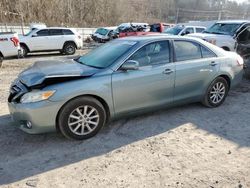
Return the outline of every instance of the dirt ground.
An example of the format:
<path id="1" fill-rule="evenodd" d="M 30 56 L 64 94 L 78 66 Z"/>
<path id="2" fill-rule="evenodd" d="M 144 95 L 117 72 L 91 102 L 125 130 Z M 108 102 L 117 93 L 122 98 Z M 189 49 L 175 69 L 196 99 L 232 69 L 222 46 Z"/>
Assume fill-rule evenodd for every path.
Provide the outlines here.
<path id="1" fill-rule="evenodd" d="M 70 58 L 57 55 L 36 55 L 26 59 L 14 60 L 6 60 L 0 73 L 0 187 L 42 187 L 70 187 L 74 188 L 81 187 L 175 187 L 220 188 L 246 188 L 250 186 L 250 81 L 244 80 L 239 88 L 231 91 L 224 105 L 215 109 L 208 109 L 199 104 L 187 105 L 134 118 L 116 121 L 107 126 L 94 138 L 84 141 L 69 141 L 59 134 L 29 135 L 12 126 L 6 103 L 9 85 L 19 72 L 30 65 L 35 61 L 45 59 L 53 59 Z M 79 54 L 84 53 L 80 50 Z"/>

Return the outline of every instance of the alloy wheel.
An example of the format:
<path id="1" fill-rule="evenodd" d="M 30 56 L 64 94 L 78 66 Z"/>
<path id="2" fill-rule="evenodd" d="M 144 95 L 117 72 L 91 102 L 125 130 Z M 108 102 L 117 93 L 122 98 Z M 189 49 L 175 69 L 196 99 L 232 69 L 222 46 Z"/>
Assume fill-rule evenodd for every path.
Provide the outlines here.
<path id="1" fill-rule="evenodd" d="M 99 123 L 100 116 L 98 113 L 97 109 L 91 106 L 87 105 L 83 106 L 81 106 L 73 110 L 70 115 L 68 119 L 68 125 L 70 129 L 72 132 L 73 133 L 80 136 L 89 134 L 95 130 Z"/>
<path id="2" fill-rule="evenodd" d="M 221 102 L 224 98 L 226 93 L 226 89 L 225 85 L 221 82 L 217 82 L 212 88 L 210 92 L 210 98 L 211 102 L 214 102 L 212 103 L 217 104 Z"/>

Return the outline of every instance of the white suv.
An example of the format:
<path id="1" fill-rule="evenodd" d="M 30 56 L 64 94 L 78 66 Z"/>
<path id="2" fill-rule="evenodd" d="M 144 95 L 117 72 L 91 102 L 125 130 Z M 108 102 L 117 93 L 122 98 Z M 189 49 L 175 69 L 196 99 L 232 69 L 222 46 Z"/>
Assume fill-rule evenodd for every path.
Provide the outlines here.
<path id="1" fill-rule="evenodd" d="M 80 49 L 82 47 L 83 43 L 82 37 L 74 29 L 66 28 L 45 28 L 41 29 L 36 29 L 32 30 L 27 34 L 21 37 L 20 38 L 20 44 L 22 49 L 23 55 L 23 56 L 27 56 L 28 53 L 36 52 L 55 51 L 59 51 L 64 54 L 68 55 L 72 55 L 75 53 L 76 49 Z"/>

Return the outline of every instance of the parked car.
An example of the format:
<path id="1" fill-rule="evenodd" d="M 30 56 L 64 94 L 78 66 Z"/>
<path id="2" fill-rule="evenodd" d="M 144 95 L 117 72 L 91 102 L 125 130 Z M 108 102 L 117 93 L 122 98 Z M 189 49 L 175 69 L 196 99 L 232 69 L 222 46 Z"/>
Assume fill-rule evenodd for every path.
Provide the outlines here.
<path id="1" fill-rule="evenodd" d="M 202 33 L 198 34 L 192 34 L 188 36 L 190 36 L 200 38 L 207 41 L 224 49 L 224 50 L 231 51 L 235 51 L 235 47 L 236 41 L 235 39 L 239 33 L 247 27 L 250 26 L 250 21 L 244 20 L 229 20 L 225 21 L 220 21 L 216 23 L 212 26 L 206 30 Z"/>
<path id="2" fill-rule="evenodd" d="M 9 57 L 18 57 L 20 53 L 21 52 L 20 47 L 19 39 L 17 33 L 9 32 L 4 32 L 0 33 L 0 67 L 2 66 L 2 62 L 4 58 Z"/>
<path id="3" fill-rule="evenodd" d="M 94 41 L 102 43 L 109 41 L 115 38 L 116 38 L 115 35 L 114 31 L 118 28 L 114 27 L 102 28 L 104 27 L 100 28 L 99 27 L 91 37 Z"/>
<path id="4" fill-rule="evenodd" d="M 131 37 L 113 40 L 88 53 L 74 60 L 42 61 L 36 63 L 31 67 L 21 73 L 11 86 L 8 101 L 10 113 L 17 126 L 26 132 L 33 134 L 53 131 L 57 129 L 66 137 L 80 140 L 89 138 L 95 135 L 105 124 L 114 119 L 125 116 L 133 115 L 175 105 L 200 101 L 206 106 L 211 108 L 220 106 L 226 98 L 229 90 L 237 85 L 242 80 L 243 60 L 237 53 L 227 52 L 222 49 L 202 40 L 193 38 L 159 35 L 157 36 Z"/>
<path id="5" fill-rule="evenodd" d="M 163 32 L 164 34 L 175 35 L 183 36 L 188 34 L 195 33 L 201 33 L 207 28 L 200 26 L 187 26 L 181 25 L 177 25 L 174 27 L 168 28 Z"/>
<path id="6" fill-rule="evenodd" d="M 23 56 L 27 56 L 28 53 L 39 52 L 55 51 L 59 51 L 64 54 L 68 55 L 72 55 L 75 53 L 76 49 L 78 49 L 82 48 L 83 44 L 83 40 L 80 34 L 75 31 L 74 29 L 66 28 L 60 28 L 52 27 L 50 28 L 34 29 L 32 30 L 27 34 L 21 37 L 20 38 L 20 42 L 21 48 L 23 52 Z"/>
<path id="7" fill-rule="evenodd" d="M 174 24 L 166 23 L 154 23 L 156 24 L 151 24 L 150 27 L 150 32 L 156 32 L 161 33 L 165 31 L 167 29 L 171 28 L 175 26 Z"/>
<path id="8" fill-rule="evenodd" d="M 245 77 L 250 78 L 250 26 L 248 26 L 239 33 L 236 38 L 236 52 L 242 56 L 244 60 Z"/>

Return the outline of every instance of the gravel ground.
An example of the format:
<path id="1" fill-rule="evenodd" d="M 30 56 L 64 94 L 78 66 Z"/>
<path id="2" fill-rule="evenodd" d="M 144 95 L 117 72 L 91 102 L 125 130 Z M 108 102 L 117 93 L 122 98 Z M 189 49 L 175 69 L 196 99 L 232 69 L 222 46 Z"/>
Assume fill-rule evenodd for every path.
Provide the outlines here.
<path id="1" fill-rule="evenodd" d="M 114 122 L 107 126 L 95 137 L 85 141 L 70 141 L 58 134 L 29 135 L 12 126 L 6 103 L 9 85 L 19 72 L 37 60 L 67 58 L 59 55 L 38 55 L 26 59 L 5 61 L 0 73 L 0 187 L 67 187 L 151 187 L 195 187 L 199 188 L 206 187 L 215 188 L 219 187 L 232 188 L 250 187 L 250 93 L 250 81 L 244 80 L 239 88 L 231 91 L 224 105 L 215 109 L 208 109 L 199 104 L 192 104 L 133 118 Z M 85 52 L 80 50 L 79 54 Z"/>

